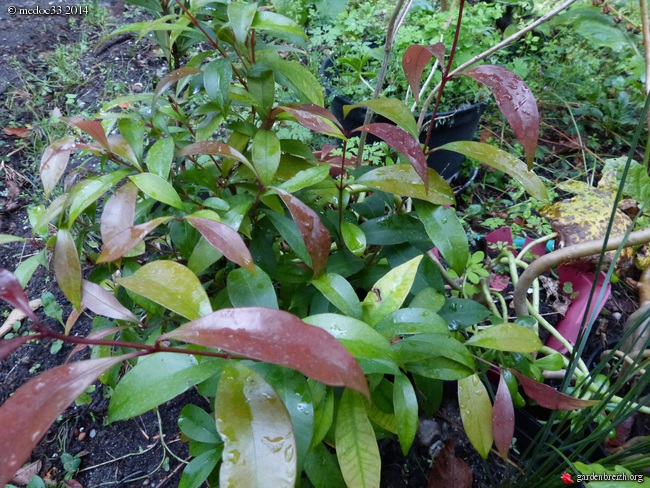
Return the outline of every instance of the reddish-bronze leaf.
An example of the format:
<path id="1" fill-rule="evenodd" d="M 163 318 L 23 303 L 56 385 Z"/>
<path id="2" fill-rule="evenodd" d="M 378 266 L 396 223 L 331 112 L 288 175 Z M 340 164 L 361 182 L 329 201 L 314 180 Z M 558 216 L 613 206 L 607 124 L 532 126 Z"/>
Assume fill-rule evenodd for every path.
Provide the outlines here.
<path id="1" fill-rule="evenodd" d="M 30 129 L 23 127 L 8 127 L 4 129 L 3 128 L 3 133 L 8 136 L 20 138 L 25 138 L 29 135 L 30 131 Z"/>
<path id="2" fill-rule="evenodd" d="M 120 232 L 107 241 L 104 241 L 102 250 L 97 260 L 97 263 L 108 262 L 113 261 L 120 258 L 139 243 L 145 237 L 159 225 L 172 219 L 174 217 L 160 217 L 151 221 L 141 224 L 129 227 Z"/>
<path id="3" fill-rule="evenodd" d="M 35 323 L 40 324 L 39 320 L 31 308 L 28 300 L 17 277 L 10 271 L 0 267 L 0 298 L 21 311 Z"/>
<path id="4" fill-rule="evenodd" d="M 28 341 L 34 339 L 34 336 L 26 335 L 24 336 L 20 336 L 9 339 L 0 340 L 0 361 L 4 360 L 7 357 L 14 352 L 23 344 Z"/>
<path id="5" fill-rule="evenodd" d="M 254 262 L 250 252 L 238 232 L 225 224 L 210 219 L 197 217 L 188 217 L 187 219 L 202 235 L 209 243 L 223 254 L 226 258 L 253 273 L 256 273 Z"/>
<path id="6" fill-rule="evenodd" d="M 72 149 L 75 148 L 74 138 L 71 136 L 67 136 L 54 142 L 47 147 L 42 156 L 40 167 L 40 175 L 43 185 L 46 198 L 50 198 L 48 197 L 64 173 L 67 166 Z"/>
<path id="7" fill-rule="evenodd" d="M 332 113 L 324 108 L 314 104 L 304 104 L 300 105 L 296 104 L 295 105 L 279 106 L 277 110 L 285 111 L 294 117 L 298 123 L 307 128 L 314 131 L 339 138 L 344 139 L 343 128 L 339 122 Z"/>
<path id="8" fill-rule="evenodd" d="M 250 358 L 290 367 L 318 381 L 335 386 L 346 386 L 369 397 L 369 389 L 363 372 L 354 358 L 337 339 L 323 329 L 307 324 L 288 312 L 261 307 L 243 307 L 232 309 L 223 309 L 187 323 L 160 337 L 159 341 L 172 339 L 179 340 L 207 347 L 215 347 Z"/>
<path id="9" fill-rule="evenodd" d="M 101 220 L 100 229 L 103 242 L 107 242 L 126 229 L 132 226 L 134 221 L 136 200 L 137 199 L 138 189 L 132 182 L 128 182 L 118 189 L 106 202 L 102 213 Z"/>
<path id="10" fill-rule="evenodd" d="M 584 408 L 599 404 L 598 400 L 585 400 L 572 397 L 562 393 L 549 386 L 528 377 L 514 370 L 510 370 L 518 379 L 522 385 L 526 394 L 541 406 L 553 410 L 572 410 Z"/>
<path id="11" fill-rule="evenodd" d="M 304 240 L 306 247 L 312 259 L 312 269 L 315 276 L 319 276 L 324 269 L 328 258 L 331 246 L 331 237 L 328 231 L 322 223 L 316 212 L 315 212 L 295 196 L 283 190 L 276 189 L 278 193 L 288 208 Z"/>
<path id="12" fill-rule="evenodd" d="M 189 145 L 185 147 L 178 152 L 177 156 L 182 156 L 206 154 L 222 156 L 231 158 L 244 163 L 250 164 L 246 157 L 238 151 L 230 146 L 224 143 L 213 141 L 201 141 Z"/>
<path id="13" fill-rule="evenodd" d="M 431 469 L 428 480 L 428 488 L 447 488 L 451 487 L 458 488 L 472 488 L 473 476 L 471 467 L 462 459 L 455 455 L 455 439 L 450 439 L 445 445 L 436 458 L 436 460 Z"/>
<path id="14" fill-rule="evenodd" d="M 402 58 L 402 67 L 412 92 L 416 101 L 419 102 L 420 98 L 420 91 L 421 81 L 424 69 L 434 55 L 444 68 L 445 45 L 441 42 L 436 44 L 427 46 L 417 45 L 412 45 L 407 48 Z"/>
<path id="15" fill-rule="evenodd" d="M 535 97 L 530 89 L 520 77 L 505 68 L 495 65 L 483 65 L 465 71 L 461 73 L 472 78 L 488 87 L 494 96 L 499 108 L 511 126 L 525 153 L 528 169 L 532 169 L 532 165 L 537 147 L 540 128 L 540 118 Z"/>
<path id="16" fill-rule="evenodd" d="M 86 280 L 82 280 L 82 305 L 88 308 L 96 314 L 115 319 L 139 323 L 139 321 L 133 313 L 125 307 L 109 292 L 100 286 Z"/>
<path id="17" fill-rule="evenodd" d="M 69 230 L 65 229 L 59 229 L 55 246 L 53 260 L 53 266 L 56 278 L 59 285 L 64 294 L 76 309 L 81 309 L 81 280 L 82 280 L 80 259 L 75 242 Z"/>
<path id="18" fill-rule="evenodd" d="M 4 486 L 29 458 L 33 448 L 60 414 L 105 371 L 112 366 L 135 355 L 134 354 L 83 361 L 60 366 L 36 376 L 16 391 L 0 408 L 0 446 L 4 446 L 0 451 L 0 486 Z"/>
<path id="19" fill-rule="evenodd" d="M 155 103 L 156 99 L 166 90 L 181 79 L 194 74 L 202 73 L 201 69 L 186 66 L 171 72 L 161 79 L 156 88 L 154 92 L 153 99 L 153 103 Z"/>
<path id="20" fill-rule="evenodd" d="M 81 130 L 89 135 L 96 141 L 105 149 L 109 150 L 109 145 L 107 137 L 103 127 L 100 122 L 92 120 L 83 120 L 79 121 L 72 121 L 72 124 L 79 128 Z"/>
<path id="21" fill-rule="evenodd" d="M 367 124 L 352 131 L 362 131 L 370 133 L 382 139 L 391 147 L 405 156 L 422 180 L 428 193 L 429 180 L 428 168 L 426 158 L 418 140 L 406 131 L 394 125 L 385 123 Z"/>
<path id="22" fill-rule="evenodd" d="M 508 453 L 514 436 L 515 423 L 514 408 L 511 396 L 505 380 L 501 374 L 500 379 L 494 402 L 492 422 L 493 426 L 493 435 L 495 444 L 502 458 L 507 461 L 508 457 Z"/>

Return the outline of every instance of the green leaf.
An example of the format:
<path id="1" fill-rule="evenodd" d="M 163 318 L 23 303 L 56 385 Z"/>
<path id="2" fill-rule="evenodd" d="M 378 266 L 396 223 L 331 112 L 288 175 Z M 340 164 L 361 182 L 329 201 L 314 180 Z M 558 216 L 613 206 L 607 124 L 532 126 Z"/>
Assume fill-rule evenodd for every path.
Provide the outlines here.
<path id="1" fill-rule="evenodd" d="M 335 314 L 323 314 L 313 315 L 304 319 L 305 322 L 316 326 L 325 330 L 338 339 L 352 355 L 358 358 L 379 359 L 391 362 L 394 362 L 394 353 L 387 339 L 377 332 L 364 322 L 353 318 Z"/>
<path id="2" fill-rule="evenodd" d="M 144 139 L 144 120 L 139 117 L 135 118 L 120 118 L 117 123 L 120 133 L 131 147 L 134 153 L 139 160 L 142 156 L 142 154 Z"/>
<path id="3" fill-rule="evenodd" d="M 258 56 L 258 61 L 262 62 L 268 66 L 274 71 L 275 79 L 279 84 L 288 88 L 298 97 L 301 102 L 314 104 L 322 107 L 324 104 L 324 98 L 321 84 L 307 67 L 296 61 L 292 61 L 281 59 L 275 52 L 273 56 L 264 55 Z"/>
<path id="4" fill-rule="evenodd" d="M 341 232 L 343 240 L 347 248 L 356 256 L 362 255 L 365 250 L 367 243 L 366 237 L 362 229 L 358 225 L 345 221 L 341 223 Z"/>
<path id="5" fill-rule="evenodd" d="M 160 176 L 156 174 L 148 173 L 142 173 L 129 177 L 133 182 L 143 193 L 156 200 L 176 208 L 183 209 L 183 204 L 178 194 L 171 184 Z"/>
<path id="6" fill-rule="evenodd" d="M 258 130 L 253 138 L 251 150 L 252 162 L 258 172 L 261 181 L 263 185 L 270 185 L 279 167 L 281 154 L 280 142 L 277 136 L 274 132 L 266 130 Z"/>
<path id="7" fill-rule="evenodd" d="M 267 119 L 275 101 L 275 90 L 276 86 L 273 71 L 264 65 L 256 63 L 250 68 L 247 79 L 249 93 L 254 99 L 253 105 L 258 112 L 261 119 Z"/>
<path id="8" fill-rule="evenodd" d="M 418 215 L 424 226 L 429 237 L 435 246 L 452 269 L 460 276 L 464 272 L 469 256 L 469 244 L 465 231 L 454 210 L 446 208 L 443 206 L 435 206 L 425 202 L 417 202 L 416 206 Z"/>
<path id="9" fill-rule="evenodd" d="M 332 273 L 323 273 L 318 278 L 313 280 L 312 283 L 328 300 L 342 312 L 351 317 L 358 319 L 362 319 L 362 310 L 361 305 L 355 291 L 348 281 L 340 275 Z"/>
<path id="10" fill-rule="evenodd" d="M 395 375 L 393 391 L 393 402 L 397 426 L 397 432 L 403 454 L 406 456 L 412 445 L 419 425 L 418 410 L 418 404 L 414 388 L 409 379 L 403 374 Z"/>
<path id="11" fill-rule="evenodd" d="M 486 318 L 490 316 L 490 311 L 486 308 L 473 300 L 456 298 L 452 297 L 447 299 L 443 306 L 438 312 L 441 317 L 447 321 L 450 329 L 455 330 L 478 324 Z"/>
<path id="12" fill-rule="evenodd" d="M 175 148 L 173 139 L 169 138 L 163 138 L 156 141 L 149 150 L 146 157 L 146 162 L 147 168 L 151 173 L 160 177 L 166 180 L 169 176 L 171 166 L 174 156 Z"/>
<path id="13" fill-rule="evenodd" d="M 455 380 L 472 374 L 477 370 L 473 357 L 466 347 L 457 340 L 442 334 L 430 334 L 426 333 L 404 338 L 396 342 L 393 346 L 397 353 L 400 364 L 407 370 L 428 378 L 446 380 Z"/>
<path id="14" fill-rule="evenodd" d="M 220 470 L 220 485 L 231 487 L 285 487 L 290 488 L 295 485 L 297 474 L 296 466 L 297 450 L 290 417 L 283 403 L 270 385 L 258 374 L 251 369 L 235 361 L 229 361 L 222 374 L 215 400 L 216 417 L 218 430 L 224 441 L 223 461 Z"/>
<path id="15" fill-rule="evenodd" d="M 279 34 L 282 37 L 290 36 L 290 39 L 295 42 L 296 38 L 300 39 L 309 40 L 303 29 L 295 22 L 287 17 L 273 12 L 260 10 L 256 14 L 252 24 L 252 27 L 259 31 L 270 32 Z"/>
<path id="16" fill-rule="evenodd" d="M 439 334 L 448 335 L 449 331 L 447 324 L 442 317 L 426 309 L 414 308 L 411 307 L 398 310 L 390 314 L 375 326 L 375 330 L 380 333 L 389 340 L 406 335 L 426 333 L 429 334 Z"/>
<path id="17" fill-rule="evenodd" d="M 458 380 L 458 398 L 461 417 L 465 431 L 471 443 L 482 457 L 486 460 L 493 442 L 492 419 L 492 406 L 489 396 L 485 387 L 479 378 L 478 374 L 476 374 Z"/>
<path id="18" fill-rule="evenodd" d="M 417 139 L 419 135 L 415 118 L 409 107 L 401 100 L 394 98 L 379 98 L 364 101 L 353 105 L 343 105 L 343 116 L 347 116 L 350 111 L 357 107 L 364 106 L 395 123 L 399 127 L 403 129 Z"/>
<path id="19" fill-rule="evenodd" d="M 184 435 L 193 440 L 204 443 L 220 444 L 222 441 L 218 434 L 216 427 L 215 419 L 204 410 L 197 406 L 192 404 L 188 404 L 182 410 L 178 419 L 178 424 L 181 431 Z"/>
<path id="20" fill-rule="evenodd" d="M 336 452 L 343 476 L 348 487 L 363 488 L 378 488 L 380 483 L 381 461 L 374 431 L 367 415 L 361 395 L 353 390 L 345 389 L 341 398 L 337 418 L 335 435 L 336 439 Z"/>
<path id="21" fill-rule="evenodd" d="M 329 177 L 330 168 L 329 165 L 320 165 L 297 172 L 291 179 L 289 179 L 277 187 L 289 193 L 295 193 L 300 190 L 319 183 Z"/>
<path id="22" fill-rule="evenodd" d="M 395 268 L 390 271 L 375 284 L 362 303 L 364 321 L 372 326 L 374 326 L 391 313 L 399 309 L 409 293 L 415 279 L 418 267 L 423 256 L 418 256 Z"/>
<path id="23" fill-rule="evenodd" d="M 447 182 L 437 173 L 429 168 L 429 189 L 428 194 L 420 177 L 410 164 L 396 164 L 375 169 L 366 173 L 355 181 L 356 183 L 390 193 L 417 199 L 440 205 L 454 205 L 453 191 Z"/>
<path id="24" fill-rule="evenodd" d="M 318 443 L 308 454 L 304 464 L 304 469 L 310 481 L 315 488 L 347 488 L 336 457 L 322 443 Z"/>
<path id="25" fill-rule="evenodd" d="M 210 449 L 202 453 L 190 461 L 185 467 L 178 486 L 180 488 L 199 488 L 209 476 L 220 461 L 222 453 L 222 447 L 215 449 Z"/>
<path id="26" fill-rule="evenodd" d="M 219 358 L 205 358 L 199 363 L 195 357 L 189 354 L 163 353 L 149 355 L 140 359 L 136 365 L 124 375 L 113 391 L 109 405 L 108 414 L 108 421 L 112 422 L 132 418 L 142 414 L 170 400 L 218 372 L 218 368 L 226 361 Z"/>
<path id="27" fill-rule="evenodd" d="M 282 237 L 299 258 L 301 260 L 306 264 L 311 267 L 312 263 L 311 257 L 297 225 L 294 220 L 276 212 L 265 210 L 264 213 L 271 221 Z"/>
<path id="28" fill-rule="evenodd" d="M 332 389 L 327 387 L 322 383 L 318 383 L 310 379 L 308 381 L 312 390 L 312 397 L 314 400 L 313 406 L 314 414 L 314 426 L 312 438 L 312 443 L 310 447 L 313 450 L 316 446 L 320 445 L 332 426 L 334 415 L 334 393 Z M 323 392 L 322 399 L 317 402 L 315 390 L 319 390 Z"/>
<path id="29" fill-rule="evenodd" d="M 118 279 L 118 284 L 190 320 L 207 315 L 212 311 L 209 299 L 201 283 L 194 273 L 184 266 L 173 261 L 161 260 L 146 264 L 130 276 Z"/>
<path id="30" fill-rule="evenodd" d="M 228 24 L 232 28 L 235 39 L 238 43 L 243 44 L 245 43 L 246 39 L 257 9 L 257 4 L 248 4 L 236 2 L 228 3 L 227 12 L 229 21 Z"/>
<path id="31" fill-rule="evenodd" d="M 276 309 L 279 309 L 276 293 L 272 282 L 269 276 L 260 268 L 255 266 L 256 273 L 254 274 L 243 268 L 236 269 L 230 272 L 227 279 L 227 285 L 228 295 L 233 306 L 238 307 L 257 306 Z"/>
<path id="32" fill-rule="evenodd" d="M 508 323 L 504 323 L 491 326 L 478 332 L 465 342 L 466 345 L 476 346 L 495 350 L 528 353 L 538 351 L 543 346 L 537 334 L 532 330 L 516 324 Z"/>
<path id="33" fill-rule="evenodd" d="M 119 170 L 97 178 L 90 178 L 75 185 L 69 192 L 67 202 L 69 202 L 69 210 L 68 221 L 71 225 L 81 213 L 89 206 L 98 200 L 106 191 L 115 186 L 131 171 L 128 170 Z"/>
<path id="34" fill-rule="evenodd" d="M 469 141 L 459 141 L 448 143 L 438 148 L 457 152 L 486 164 L 498 170 L 505 172 L 519 182 L 530 195 L 541 201 L 549 201 L 547 190 L 541 179 L 534 173 L 528 169 L 525 163 L 504 151 L 500 149 L 484 143 Z"/>
<path id="35" fill-rule="evenodd" d="M 75 242 L 69 230 L 63 229 L 59 229 L 54 251 L 53 264 L 55 275 L 60 288 L 68 299 L 77 310 L 81 310 L 81 265 Z"/>
<path id="36" fill-rule="evenodd" d="M 4 234 L 0 234 L 0 244 L 5 244 L 15 242 L 24 242 L 27 240 L 23 238 L 16 236 Z"/>
<path id="37" fill-rule="evenodd" d="M 38 266 L 43 263 L 47 263 L 46 249 L 44 249 L 36 255 L 30 257 L 18 265 L 14 271 L 15 276 L 17 277 L 23 289 L 28 283 Z"/>
<path id="38" fill-rule="evenodd" d="M 232 69 L 230 60 L 223 58 L 219 58 L 210 62 L 204 70 L 203 81 L 206 92 L 210 99 L 216 103 L 218 107 L 222 110 L 227 106 L 230 87 L 230 83 L 232 76 Z"/>

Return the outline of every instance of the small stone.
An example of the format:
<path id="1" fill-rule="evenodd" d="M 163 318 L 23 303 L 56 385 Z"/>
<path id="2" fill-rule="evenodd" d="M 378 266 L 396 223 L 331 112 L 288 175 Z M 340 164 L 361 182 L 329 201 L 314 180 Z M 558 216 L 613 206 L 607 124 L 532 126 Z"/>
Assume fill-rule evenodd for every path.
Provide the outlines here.
<path id="1" fill-rule="evenodd" d="M 80 441 L 82 441 L 86 438 L 86 434 L 85 432 L 81 432 L 78 437 L 79 442 Z"/>
<path id="2" fill-rule="evenodd" d="M 620 321 L 621 320 L 622 314 L 619 312 L 615 312 L 613 313 L 612 314 L 612 319 L 613 317 L 616 321 Z"/>
<path id="3" fill-rule="evenodd" d="M 90 433 L 89 434 L 90 438 L 94 438 L 96 436 L 97 432 L 95 429 L 91 429 Z"/>

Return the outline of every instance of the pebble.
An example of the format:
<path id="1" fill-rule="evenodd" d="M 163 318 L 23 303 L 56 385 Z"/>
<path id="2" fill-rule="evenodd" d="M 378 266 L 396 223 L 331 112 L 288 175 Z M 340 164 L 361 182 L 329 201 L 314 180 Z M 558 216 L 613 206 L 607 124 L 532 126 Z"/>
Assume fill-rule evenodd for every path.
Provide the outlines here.
<path id="1" fill-rule="evenodd" d="M 90 433 L 89 434 L 90 438 L 94 438 L 95 437 L 97 433 L 96 429 L 91 429 Z"/>
<path id="2" fill-rule="evenodd" d="M 612 312 L 612 316 L 616 321 L 620 321 L 622 314 L 619 312 L 614 312 L 613 314 Z"/>

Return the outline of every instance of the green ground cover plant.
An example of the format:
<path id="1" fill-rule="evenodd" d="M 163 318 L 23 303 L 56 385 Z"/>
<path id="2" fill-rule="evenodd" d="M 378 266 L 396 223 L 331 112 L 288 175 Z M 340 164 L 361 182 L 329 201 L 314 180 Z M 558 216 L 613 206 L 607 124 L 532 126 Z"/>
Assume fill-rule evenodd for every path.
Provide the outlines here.
<path id="1" fill-rule="evenodd" d="M 181 487 L 198 487 L 205 481 L 222 486 L 379 486 L 380 461 L 377 438 L 393 437 L 407 453 L 415 438 L 421 410 L 435 411 L 441 400 L 443 381 L 456 381 L 464 429 L 479 454 L 486 459 L 493 445 L 507 459 L 514 433 L 514 405 L 530 399 L 551 410 L 574 411 L 607 402 L 643 411 L 635 398 L 606 393 L 578 357 L 564 357 L 542 345 L 537 328 L 554 329 L 538 312 L 538 289 L 527 307 L 525 285 L 516 291 L 525 310 L 514 322 L 502 296 L 489 289 L 489 268 L 482 252 L 471 252 L 465 229 L 454 211 L 455 197 L 447 182 L 427 166 L 410 106 L 397 99 L 373 98 L 362 103 L 397 124 L 367 124 L 359 130 L 383 139 L 395 164 L 368 164 L 360 147 L 354 160 L 346 156 L 350 137 L 325 108 L 322 85 L 305 64 L 307 37 L 298 23 L 254 3 L 194 2 L 134 2 L 154 12 L 157 20 L 118 29 L 153 34 L 171 69 L 152 92 L 130 95 L 106 104 L 97 118 L 61 117 L 71 132 L 48 146 L 41 159 L 40 176 L 49 205 L 31 212 L 32 229 L 45 248 L 13 271 L 0 270 L 0 296 L 30 317 L 35 334 L 1 341 L 0 357 L 6 357 L 29 340 L 51 338 L 77 344 L 73 355 L 90 346 L 92 359 L 74 361 L 40 374 L 18 390 L 0 409 L 0 445 L 14 444 L 13 452 L 0 454 L 0 483 L 7 483 L 52 421 L 98 379 L 112 390 L 107 421 L 115 422 L 140 415 L 194 387 L 212 402 L 212 413 L 189 404 L 181 413 L 178 426 L 189 441 L 192 459 L 184 469 Z M 539 124 L 533 95 L 522 80 L 503 68 L 478 66 L 465 74 L 488 87 L 521 142 L 527 162 L 486 143 L 464 142 L 446 146 L 507 174 L 539 201 L 549 200 L 545 184 L 532 170 Z M 49 254 L 59 287 L 74 308 L 61 334 L 32 313 L 22 289 Z M 279 129 L 297 125 L 342 143 L 341 153 L 334 156 L 299 139 L 278 137 Z M 84 178 L 65 186 L 62 180 L 73 152 L 97 156 L 101 163 Z M 543 383 L 543 372 L 565 369 L 582 383 L 562 393 Z M 496 259 L 516 284 L 525 254 L 505 249 Z M 444 58 L 436 109 L 452 70 L 463 6 L 462 0 L 449 60 Z M 93 330 L 85 338 L 70 334 L 83 310 L 94 312 Z M 437 53 L 420 46 L 417 66 L 424 67 Z M 410 86 L 419 87 L 422 70 L 405 70 Z M 483 379 L 495 374 L 498 387 Z M 2 235 L 2 243 L 21 239 Z"/>

